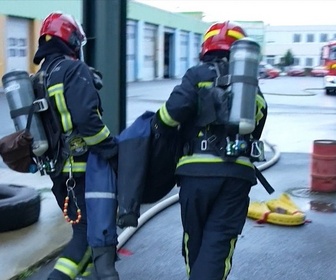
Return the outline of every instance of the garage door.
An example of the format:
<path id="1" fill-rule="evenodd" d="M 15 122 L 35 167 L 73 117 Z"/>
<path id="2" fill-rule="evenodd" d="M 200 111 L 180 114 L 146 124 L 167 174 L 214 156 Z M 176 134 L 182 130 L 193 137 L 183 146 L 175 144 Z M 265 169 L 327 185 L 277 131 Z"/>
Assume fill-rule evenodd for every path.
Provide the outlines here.
<path id="1" fill-rule="evenodd" d="M 135 60 L 136 56 L 135 52 L 136 36 L 136 22 L 132 21 L 128 21 L 127 24 L 127 82 L 130 82 L 135 81 Z"/>
<path id="2" fill-rule="evenodd" d="M 157 27 L 153 25 L 147 24 L 145 24 L 144 31 L 144 39 L 143 46 L 144 60 L 142 76 L 143 80 L 153 80 L 155 77 L 155 71 L 156 59 L 155 55 L 156 45 Z"/>
<path id="3" fill-rule="evenodd" d="M 194 65 L 200 64 L 199 63 L 199 54 L 201 50 L 201 35 L 199 34 L 194 34 L 194 40 L 193 44 L 194 42 L 193 55 L 193 61 Z"/>
<path id="4" fill-rule="evenodd" d="M 29 70 L 28 52 L 29 40 L 28 36 L 29 32 L 29 20 L 20 18 L 12 17 L 8 17 L 6 23 L 6 34 L 5 36 L 6 40 L 5 45 L 7 56 L 6 54 L 7 59 L 6 64 L 6 72 L 14 69 L 19 69 L 27 71 Z"/>
<path id="5" fill-rule="evenodd" d="M 188 63 L 188 57 L 189 53 L 188 42 L 189 42 L 188 37 L 188 33 L 184 31 L 181 31 L 180 34 L 180 72 L 180 76 L 182 76 L 187 70 L 189 66 Z"/>

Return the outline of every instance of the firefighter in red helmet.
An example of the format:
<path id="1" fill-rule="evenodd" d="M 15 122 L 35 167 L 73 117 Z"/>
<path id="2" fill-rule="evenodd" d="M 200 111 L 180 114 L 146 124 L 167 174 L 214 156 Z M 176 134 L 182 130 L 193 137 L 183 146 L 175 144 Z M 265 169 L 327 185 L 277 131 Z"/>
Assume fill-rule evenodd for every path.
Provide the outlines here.
<path id="1" fill-rule="evenodd" d="M 232 264 L 232 258 L 238 236 L 242 231 L 246 219 L 249 203 L 249 194 L 251 187 L 257 183 L 253 162 L 246 150 L 229 158 L 226 153 L 227 138 L 231 137 L 230 132 L 222 125 L 208 124 L 204 126 L 200 124 L 205 122 L 201 119 L 208 114 L 199 115 L 199 111 L 202 106 L 200 95 L 204 93 L 203 88 L 210 88 L 214 85 L 217 75 L 214 65 L 218 65 L 222 73 L 228 73 L 230 54 L 233 44 L 240 39 L 244 40 L 247 35 L 241 26 L 231 20 L 213 24 L 205 33 L 200 56 L 201 63 L 188 69 L 182 78 L 181 84 L 175 86 L 169 98 L 157 112 L 156 117 L 161 124 L 172 127 L 178 125 L 182 136 L 183 151 L 177 165 L 176 172 L 180 188 L 179 197 L 183 230 L 183 240 L 182 253 L 184 257 L 188 275 L 190 280 L 222 280 L 227 278 L 230 272 Z M 255 110 L 255 128 L 250 134 L 244 135 L 244 139 L 260 139 L 267 115 L 267 106 L 262 94 L 259 90 L 257 76 L 255 80 L 256 103 L 251 105 Z"/>
<path id="2" fill-rule="evenodd" d="M 116 193 L 102 190 L 96 190 L 94 195 L 88 196 L 86 182 L 86 166 L 89 153 L 93 153 L 106 160 L 111 160 L 115 155 L 116 147 L 115 138 L 111 135 L 109 130 L 102 120 L 102 108 L 98 91 L 102 85 L 100 73 L 89 68 L 83 60 L 82 48 L 86 41 L 86 36 L 81 26 L 72 16 L 59 12 L 55 12 L 48 15 L 43 22 L 40 32 L 39 45 L 33 60 L 35 64 L 41 64 L 39 71 L 47 72 L 46 87 L 47 94 L 56 113 L 61 129 L 60 135 L 64 142 L 60 142 L 60 147 L 77 147 L 66 151 L 61 149 L 57 156 L 57 164 L 61 163 L 60 167 L 49 174 L 53 183 L 52 191 L 67 221 L 71 223 L 73 233 L 71 239 L 62 251 L 48 279 L 59 280 L 71 280 L 86 274 L 93 263 L 97 278 L 103 280 L 118 280 L 119 276 L 115 268 L 117 237 L 115 218 L 117 206 Z M 88 215 L 94 216 L 94 223 L 100 219 L 108 219 L 111 213 L 111 227 L 98 228 L 97 232 L 101 232 L 101 243 L 92 241 L 92 236 L 88 235 Z M 98 197 L 94 203 L 107 202 L 111 207 L 103 213 L 90 213 L 87 206 L 91 197 Z"/>

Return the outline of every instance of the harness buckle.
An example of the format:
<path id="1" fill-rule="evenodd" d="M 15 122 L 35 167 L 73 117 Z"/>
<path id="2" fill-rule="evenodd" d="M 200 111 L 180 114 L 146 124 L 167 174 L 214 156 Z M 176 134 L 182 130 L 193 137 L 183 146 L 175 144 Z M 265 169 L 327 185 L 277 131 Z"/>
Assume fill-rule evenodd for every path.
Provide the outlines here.
<path id="1" fill-rule="evenodd" d="M 201 151 L 206 151 L 207 150 L 207 146 L 208 142 L 207 140 L 202 140 L 201 143 Z"/>
<path id="2" fill-rule="evenodd" d="M 40 99 L 38 99 L 33 102 L 34 108 L 36 113 L 37 112 L 46 111 L 48 108 L 48 103 L 46 99 L 44 98 Z"/>
<path id="3" fill-rule="evenodd" d="M 215 86 L 218 87 L 228 87 L 231 83 L 231 77 L 232 79 L 231 75 L 227 74 L 229 75 L 221 76 L 217 77 L 215 81 Z"/>

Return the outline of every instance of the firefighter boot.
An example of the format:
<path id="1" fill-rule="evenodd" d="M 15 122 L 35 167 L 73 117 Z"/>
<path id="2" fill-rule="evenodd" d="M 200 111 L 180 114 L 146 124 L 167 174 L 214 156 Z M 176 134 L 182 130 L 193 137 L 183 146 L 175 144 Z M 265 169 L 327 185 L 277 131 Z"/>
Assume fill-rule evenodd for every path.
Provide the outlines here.
<path id="1" fill-rule="evenodd" d="M 102 280 L 119 280 L 119 275 L 115 267 L 115 263 L 117 259 L 116 247 L 114 246 L 110 246 L 108 247 L 102 247 L 92 248 L 92 255 L 95 271 L 95 272 L 97 279 Z"/>

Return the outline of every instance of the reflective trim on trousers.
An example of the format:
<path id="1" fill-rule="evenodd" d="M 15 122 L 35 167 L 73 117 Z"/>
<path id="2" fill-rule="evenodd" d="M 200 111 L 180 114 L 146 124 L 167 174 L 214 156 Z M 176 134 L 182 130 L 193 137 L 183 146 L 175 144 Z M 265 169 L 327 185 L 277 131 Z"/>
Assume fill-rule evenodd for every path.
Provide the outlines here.
<path id="1" fill-rule="evenodd" d="M 230 249 L 229 254 L 225 260 L 225 264 L 224 265 L 225 269 L 223 279 L 224 280 L 227 278 L 231 270 L 232 266 L 232 259 L 236 243 L 237 239 L 238 238 L 232 238 L 230 242 Z"/>
<path id="2" fill-rule="evenodd" d="M 77 275 L 79 271 L 79 269 L 78 265 L 74 262 L 66 258 L 59 258 L 56 263 L 54 267 L 54 269 L 58 270 L 72 279 L 74 279 Z"/>

